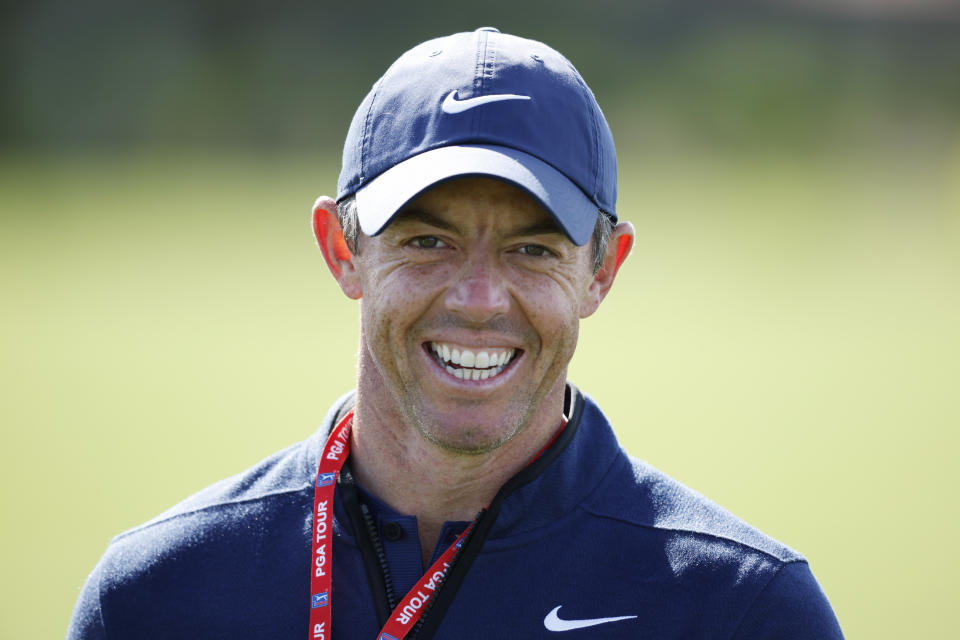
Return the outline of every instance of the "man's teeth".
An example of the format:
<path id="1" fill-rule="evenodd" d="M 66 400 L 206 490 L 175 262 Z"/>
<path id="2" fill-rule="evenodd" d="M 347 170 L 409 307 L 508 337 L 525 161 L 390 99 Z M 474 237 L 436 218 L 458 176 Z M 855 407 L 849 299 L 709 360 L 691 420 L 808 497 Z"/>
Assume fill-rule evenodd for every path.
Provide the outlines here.
<path id="1" fill-rule="evenodd" d="M 516 353 L 516 349 L 492 350 L 464 350 L 441 343 L 431 342 L 430 348 L 451 375 L 463 380 L 484 380 L 499 374 L 513 358 Z M 459 366 L 454 368 L 451 364 Z"/>

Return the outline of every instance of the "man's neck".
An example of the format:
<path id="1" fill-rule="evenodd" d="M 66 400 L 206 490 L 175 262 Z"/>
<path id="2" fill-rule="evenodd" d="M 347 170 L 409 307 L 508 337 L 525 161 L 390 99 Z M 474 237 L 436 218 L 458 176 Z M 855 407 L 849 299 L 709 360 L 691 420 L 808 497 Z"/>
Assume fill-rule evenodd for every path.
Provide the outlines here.
<path id="1" fill-rule="evenodd" d="M 464 453 L 445 449 L 430 441 L 396 412 L 365 401 L 361 389 L 355 409 L 351 451 L 351 466 L 361 486 L 400 512 L 416 516 L 424 566 L 432 555 L 444 523 L 448 521 L 472 521 L 480 510 L 488 506 L 502 485 L 525 466 L 551 439 L 561 424 L 563 395 L 541 404 L 540 409 L 512 439 L 493 450 L 481 453 Z"/>

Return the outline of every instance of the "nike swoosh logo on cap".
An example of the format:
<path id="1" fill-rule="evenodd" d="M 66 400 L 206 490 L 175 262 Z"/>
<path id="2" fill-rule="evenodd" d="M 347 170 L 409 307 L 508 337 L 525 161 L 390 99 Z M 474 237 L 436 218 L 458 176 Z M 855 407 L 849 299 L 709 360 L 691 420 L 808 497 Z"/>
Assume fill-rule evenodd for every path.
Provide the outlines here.
<path id="1" fill-rule="evenodd" d="M 441 107 L 443 112 L 449 114 L 457 114 L 482 105 L 489 103 L 508 100 L 532 100 L 530 96 L 514 94 L 493 94 L 465 99 L 461 100 L 457 98 L 457 90 L 454 90 L 445 97 Z"/>
<path id="2" fill-rule="evenodd" d="M 607 623 L 637 618 L 637 615 L 576 620 L 564 620 L 559 618 L 558 613 L 562 606 L 562 604 L 550 611 L 544 619 L 544 626 L 548 631 L 557 632 L 567 631 L 589 627 Z"/>

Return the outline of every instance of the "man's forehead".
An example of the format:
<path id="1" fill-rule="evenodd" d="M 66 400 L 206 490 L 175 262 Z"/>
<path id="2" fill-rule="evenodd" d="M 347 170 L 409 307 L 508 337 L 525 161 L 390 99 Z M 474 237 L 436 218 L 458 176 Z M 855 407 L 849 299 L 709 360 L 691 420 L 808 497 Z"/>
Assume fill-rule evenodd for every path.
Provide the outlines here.
<path id="1" fill-rule="evenodd" d="M 512 235 L 554 234 L 565 235 L 561 228 L 541 204 L 523 189 L 504 181 L 485 177 L 467 177 L 444 182 L 425 191 L 402 208 L 388 226 L 422 223 L 444 229 L 455 230 L 460 228 L 481 226 L 491 228 L 501 233 Z"/>

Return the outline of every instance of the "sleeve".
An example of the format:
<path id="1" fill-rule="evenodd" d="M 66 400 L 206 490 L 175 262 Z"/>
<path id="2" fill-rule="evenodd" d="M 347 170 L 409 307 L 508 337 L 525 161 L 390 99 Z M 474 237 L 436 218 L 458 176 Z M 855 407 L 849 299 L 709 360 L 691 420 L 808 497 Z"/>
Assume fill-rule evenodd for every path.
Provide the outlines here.
<path id="1" fill-rule="evenodd" d="M 811 572 L 806 562 L 799 561 L 785 564 L 760 593 L 747 612 L 734 635 L 733 640 L 785 639 L 790 640 L 843 640 L 843 635 L 837 619 L 825 594 Z"/>
<path id="2" fill-rule="evenodd" d="M 100 604 L 100 579 L 101 561 L 89 575 L 83 587 L 74 609 L 73 615 L 67 631 L 67 640 L 106 640 L 106 634 Z"/>

